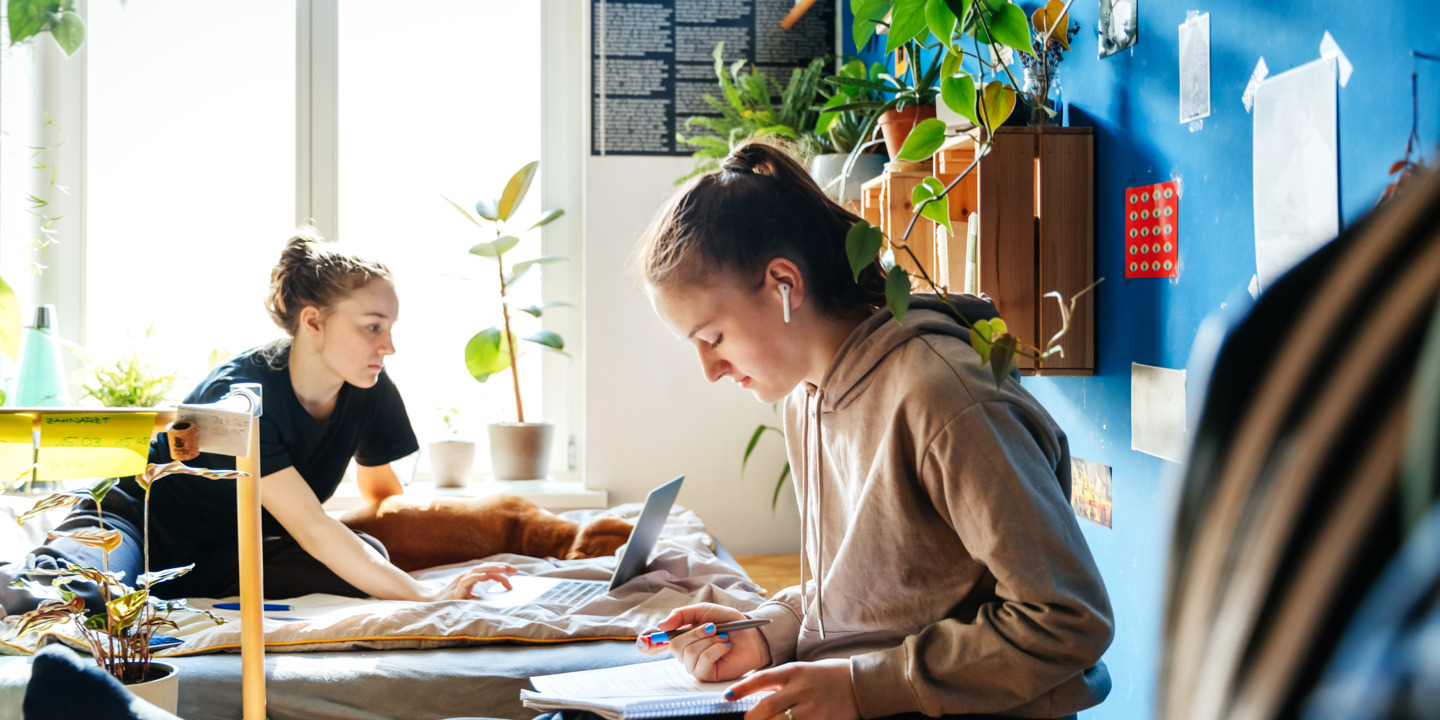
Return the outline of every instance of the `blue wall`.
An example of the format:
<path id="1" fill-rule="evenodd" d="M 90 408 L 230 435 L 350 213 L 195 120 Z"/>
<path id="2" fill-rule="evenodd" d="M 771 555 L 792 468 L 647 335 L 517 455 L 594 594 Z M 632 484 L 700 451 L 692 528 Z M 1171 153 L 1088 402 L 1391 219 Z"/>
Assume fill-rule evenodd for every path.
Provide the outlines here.
<path id="1" fill-rule="evenodd" d="M 1199 4 L 1152 0 L 1140 2 L 1140 42 L 1132 49 L 1102 60 L 1096 58 L 1097 0 L 1075 0 L 1070 15 L 1083 27 L 1059 72 L 1071 124 L 1096 127 L 1098 272 L 1107 279 L 1098 290 L 1098 371 L 1093 378 L 1026 379 L 1024 385 L 1044 403 L 1069 436 L 1074 455 L 1113 466 L 1113 530 L 1080 522 L 1108 586 L 1118 622 L 1115 640 L 1105 659 L 1115 682 L 1109 700 L 1081 718 L 1126 719 L 1152 718 L 1169 520 L 1179 465 L 1130 450 L 1130 363 L 1184 368 L 1201 320 L 1226 304 L 1233 308 L 1251 302 L 1246 288 L 1255 270 L 1252 197 L 1252 120 L 1239 99 L 1261 55 L 1273 76 L 1317 58 L 1322 35 L 1328 29 L 1356 69 L 1347 86 L 1338 90 L 1341 226 L 1350 226 L 1373 205 L 1387 182 L 1388 165 L 1402 156 L 1411 121 L 1411 70 L 1419 71 L 1421 149 L 1433 167 L 1440 133 L 1440 63 L 1412 60 L 1411 49 L 1440 56 L 1440 5 L 1420 0 L 1364 3 L 1228 0 Z M 1174 280 L 1125 280 L 1122 266 L 1120 210 L 1124 188 L 1171 180 L 1173 175 L 1185 181 L 1180 208 L 1180 276 Z M 1210 13 L 1212 114 L 1197 133 L 1178 123 L 1178 28 L 1189 10 Z M 1200 380 L 1192 375 L 1188 382 L 1192 394 Z"/>

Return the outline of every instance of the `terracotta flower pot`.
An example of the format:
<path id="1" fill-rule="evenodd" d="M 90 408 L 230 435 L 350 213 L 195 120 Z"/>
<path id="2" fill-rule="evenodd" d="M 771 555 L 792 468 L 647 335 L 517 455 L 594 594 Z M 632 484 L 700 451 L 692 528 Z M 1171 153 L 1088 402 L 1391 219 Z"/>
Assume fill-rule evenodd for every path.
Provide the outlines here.
<path id="1" fill-rule="evenodd" d="M 911 105 L 902 110 L 891 109 L 882 114 L 879 121 L 889 156 L 893 160 L 898 159 L 899 152 L 912 130 L 923 120 L 936 117 L 936 109 L 934 105 L 918 106 Z"/>

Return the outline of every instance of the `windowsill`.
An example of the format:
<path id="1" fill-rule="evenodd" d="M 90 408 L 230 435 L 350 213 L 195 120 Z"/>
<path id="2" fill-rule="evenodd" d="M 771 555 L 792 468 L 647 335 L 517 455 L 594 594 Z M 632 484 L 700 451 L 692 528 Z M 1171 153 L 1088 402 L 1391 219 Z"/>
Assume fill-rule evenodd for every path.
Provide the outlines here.
<path id="1" fill-rule="evenodd" d="M 490 479 L 469 482 L 464 488 L 438 488 L 427 478 L 421 477 L 404 488 L 405 495 L 421 501 L 439 497 L 481 497 L 499 494 L 508 494 L 524 497 L 551 511 L 608 508 L 608 493 L 603 490 L 587 489 L 581 481 L 553 479 L 517 482 L 503 482 Z M 323 505 L 326 512 L 340 512 L 361 508 L 365 504 L 359 495 L 358 484 L 348 481 L 341 484 L 334 495 Z"/>

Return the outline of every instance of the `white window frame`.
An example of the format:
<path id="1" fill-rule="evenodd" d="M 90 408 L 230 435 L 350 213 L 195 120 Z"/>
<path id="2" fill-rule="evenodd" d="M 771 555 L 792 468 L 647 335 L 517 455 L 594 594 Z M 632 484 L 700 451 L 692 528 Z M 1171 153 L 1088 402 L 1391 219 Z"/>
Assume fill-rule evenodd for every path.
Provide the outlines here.
<path id="1" fill-rule="evenodd" d="M 584 95 L 585 65 L 584 3 L 567 0 L 540 0 L 542 27 L 541 167 L 540 205 L 563 208 L 570 220 L 541 228 L 542 254 L 566 256 L 570 261 L 547 266 L 541 280 L 543 297 L 568 301 L 576 305 L 546 314 L 541 325 L 564 336 L 569 359 L 546 352 L 541 366 L 545 385 L 544 417 L 557 424 L 551 474 L 562 486 L 556 491 L 573 493 L 577 484 L 583 484 L 584 413 L 583 276 Z M 322 234 L 333 238 L 339 224 L 338 131 L 338 39 L 339 0 L 296 0 L 296 221 L 312 219 Z M 71 194 L 59 202 L 68 222 L 65 242 L 48 250 L 47 261 L 52 267 L 22 299 L 22 304 L 51 303 L 57 305 L 63 336 L 84 345 L 87 338 L 85 315 L 87 278 L 85 224 L 86 67 L 88 63 L 88 45 L 67 59 L 49 37 L 38 38 L 44 84 L 41 103 L 67 131 L 60 171 L 72 181 Z M 88 17 L 88 0 L 78 0 L 77 10 Z M 166 295 L 164 285 L 150 288 L 159 297 Z"/>

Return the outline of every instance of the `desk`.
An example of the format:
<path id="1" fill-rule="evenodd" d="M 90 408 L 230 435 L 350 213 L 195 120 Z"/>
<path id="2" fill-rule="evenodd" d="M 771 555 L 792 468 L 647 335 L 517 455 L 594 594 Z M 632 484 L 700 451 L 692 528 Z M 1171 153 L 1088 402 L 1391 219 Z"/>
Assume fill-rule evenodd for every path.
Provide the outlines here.
<path id="1" fill-rule="evenodd" d="M 799 554 L 776 554 L 741 556 L 735 558 L 750 578 L 763 588 L 767 597 L 773 597 L 774 593 L 781 589 L 799 584 L 800 580 Z"/>

